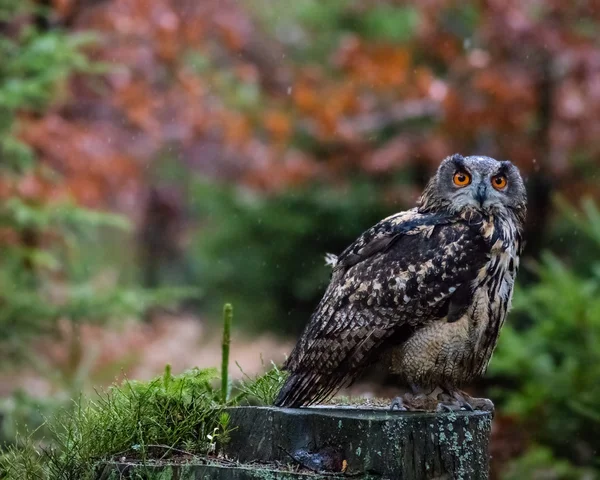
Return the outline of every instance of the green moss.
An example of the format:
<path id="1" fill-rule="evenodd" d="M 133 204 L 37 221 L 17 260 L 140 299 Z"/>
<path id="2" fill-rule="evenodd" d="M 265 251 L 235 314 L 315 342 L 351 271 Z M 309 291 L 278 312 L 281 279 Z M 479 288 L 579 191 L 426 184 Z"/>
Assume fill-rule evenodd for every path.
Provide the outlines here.
<path id="1" fill-rule="evenodd" d="M 173 376 L 168 365 L 163 375 L 148 382 L 127 381 L 104 392 L 99 392 L 94 399 L 81 399 L 74 403 L 74 407 L 47 421 L 47 427 L 51 433 L 50 448 L 41 448 L 31 437 L 23 438 L 0 457 L 0 478 L 11 480 L 26 478 L 37 478 L 41 480 L 66 479 L 93 479 L 95 465 L 118 456 L 145 462 L 149 459 L 169 459 L 174 453 L 203 456 L 214 453 L 219 446 L 227 442 L 229 437 L 229 414 L 223 410 L 249 398 L 269 401 L 280 387 L 285 375 L 277 367 L 255 379 L 247 378 L 238 390 L 239 394 L 226 404 L 222 402 L 216 369 L 192 369 L 179 375 Z"/>

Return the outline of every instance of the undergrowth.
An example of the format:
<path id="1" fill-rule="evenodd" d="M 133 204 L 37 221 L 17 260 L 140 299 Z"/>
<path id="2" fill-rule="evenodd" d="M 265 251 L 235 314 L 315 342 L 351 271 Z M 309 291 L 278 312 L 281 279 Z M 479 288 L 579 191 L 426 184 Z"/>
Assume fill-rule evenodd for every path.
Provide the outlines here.
<path id="1" fill-rule="evenodd" d="M 244 373 L 244 379 L 236 386 L 239 393 L 235 400 L 236 404 L 245 403 L 255 405 L 272 405 L 277 395 L 283 386 L 288 375 L 287 372 L 280 369 L 272 362 L 271 369 L 261 376 L 255 378 L 251 378 Z"/>
<path id="2" fill-rule="evenodd" d="M 270 404 L 287 375 L 275 366 L 265 374 L 253 379 L 247 378 L 231 390 L 236 394 L 227 403 L 222 402 L 217 369 L 192 369 L 179 375 L 172 375 L 168 365 L 163 375 L 147 382 L 129 381 L 101 392 L 91 399 L 82 398 L 74 402 L 74 408 L 63 412 L 46 421 L 46 427 L 51 433 L 49 438 L 37 443 L 33 435 L 19 438 L 16 444 L 9 446 L 0 457 L 0 478 L 8 480 L 27 479 L 54 480 L 94 479 L 97 465 L 109 460 L 125 458 L 142 462 L 165 459 L 184 453 L 191 457 L 218 454 L 219 446 L 227 442 L 231 429 L 226 408 L 246 404 Z"/>

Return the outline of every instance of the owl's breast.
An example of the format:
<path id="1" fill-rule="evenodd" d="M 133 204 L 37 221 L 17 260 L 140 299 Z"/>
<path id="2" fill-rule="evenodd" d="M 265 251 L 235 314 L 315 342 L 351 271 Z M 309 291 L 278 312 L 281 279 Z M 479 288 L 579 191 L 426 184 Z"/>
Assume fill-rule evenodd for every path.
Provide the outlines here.
<path id="1" fill-rule="evenodd" d="M 498 339 L 499 333 L 510 308 L 514 283 L 519 261 L 518 253 L 519 247 L 518 242 L 499 239 L 492 244 L 489 260 L 479 271 L 471 286 L 472 294 L 468 305 L 459 319 L 450 321 L 445 317 L 431 322 L 415 332 L 401 345 L 395 347 L 391 353 L 390 371 L 404 377 L 408 383 L 425 386 L 448 385 L 456 386 L 467 383 L 485 373 Z"/>

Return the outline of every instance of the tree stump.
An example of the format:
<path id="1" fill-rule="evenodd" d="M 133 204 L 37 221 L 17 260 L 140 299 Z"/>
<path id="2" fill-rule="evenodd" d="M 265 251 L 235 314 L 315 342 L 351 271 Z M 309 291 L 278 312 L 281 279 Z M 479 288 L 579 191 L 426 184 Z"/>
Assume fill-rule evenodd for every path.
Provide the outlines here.
<path id="1" fill-rule="evenodd" d="M 240 407 L 231 409 L 231 423 L 235 428 L 224 452 L 241 462 L 266 461 L 292 462 L 315 471 L 335 473 L 343 471 L 350 475 L 368 474 L 392 479 L 487 479 L 489 459 L 488 447 L 492 415 L 487 412 L 465 412 L 435 413 L 399 412 L 381 409 L 363 409 L 351 407 L 338 407 L 293 409 L 269 407 Z"/>
<path id="2" fill-rule="evenodd" d="M 315 478 L 341 478 L 405 480 L 488 480 L 488 447 L 492 415 L 488 412 L 419 413 L 349 407 L 322 407 L 295 409 L 268 407 L 238 407 L 229 409 L 231 417 L 231 440 L 221 449 L 228 458 L 234 460 L 230 465 L 216 465 L 205 462 L 167 463 L 143 466 L 127 463 L 104 464 L 98 478 L 159 478 L 233 480 L 261 479 L 284 480 Z"/>

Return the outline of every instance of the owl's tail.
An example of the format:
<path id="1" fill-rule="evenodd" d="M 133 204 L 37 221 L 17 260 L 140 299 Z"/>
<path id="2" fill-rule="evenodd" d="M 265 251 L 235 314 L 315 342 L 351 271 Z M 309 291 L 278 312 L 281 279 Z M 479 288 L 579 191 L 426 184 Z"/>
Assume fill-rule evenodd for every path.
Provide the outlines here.
<path id="1" fill-rule="evenodd" d="M 297 393 L 302 383 L 302 377 L 292 374 L 288 379 L 278 394 L 277 398 L 275 400 L 274 405 L 280 407 L 287 407 L 296 408 L 303 405 L 302 401 L 298 397 Z"/>
<path id="2" fill-rule="evenodd" d="M 311 405 L 324 402 L 331 398 L 339 389 L 352 382 L 348 375 L 340 372 L 330 375 L 325 375 L 314 372 L 298 372 L 291 374 L 279 393 L 274 403 L 274 406 L 294 408 Z"/>

